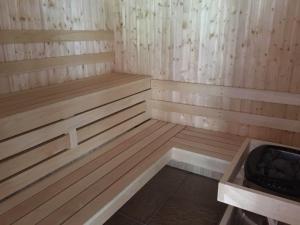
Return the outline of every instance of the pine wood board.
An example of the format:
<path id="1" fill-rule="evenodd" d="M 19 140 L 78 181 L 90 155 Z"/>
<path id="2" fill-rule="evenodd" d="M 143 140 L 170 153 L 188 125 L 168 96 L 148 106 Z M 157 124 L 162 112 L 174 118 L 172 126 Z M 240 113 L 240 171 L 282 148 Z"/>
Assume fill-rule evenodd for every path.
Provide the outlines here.
<path id="1" fill-rule="evenodd" d="M 77 65 L 87 64 L 91 64 L 107 62 L 112 62 L 114 59 L 114 52 L 102 52 L 104 53 L 91 54 L 75 55 L 71 56 L 67 56 L 51 57 L 40 59 L 23 60 L 1 63 L 0 64 L 0 76 L 7 76 L 10 74 L 25 73 L 43 70 L 53 67 Z"/>
<path id="2" fill-rule="evenodd" d="M 291 120 L 279 118 L 262 116 L 261 115 L 257 115 L 246 113 L 215 109 L 206 107 L 192 105 L 179 103 L 151 100 L 151 106 L 153 109 L 157 109 L 161 111 L 182 113 L 212 118 L 216 118 L 225 121 L 258 126 L 262 127 L 266 127 L 275 129 L 296 132 L 300 132 L 300 121 Z"/>
<path id="3" fill-rule="evenodd" d="M 99 30 L 95 31 L 89 30 L 33 30 L 0 30 L 0 44 L 17 43 L 32 43 L 37 42 L 70 41 L 84 41 L 105 40 L 109 40 L 109 41 L 113 40 L 113 32 L 111 31 Z"/>
<path id="4" fill-rule="evenodd" d="M 17 175 L 10 179 L 5 181 L 0 184 L 0 188 L 1 192 L 0 197 L 2 199 L 9 196 L 15 192 L 24 188 L 34 182 L 53 172 L 71 162 L 90 152 L 90 151 L 114 138 L 130 129 L 147 120 L 151 117 L 145 113 L 143 113 L 107 131 L 90 139 L 72 150 L 66 151 L 56 157 L 54 157 L 41 164 L 38 165 L 24 172 Z"/>
<path id="5" fill-rule="evenodd" d="M 29 199 L 33 196 L 49 186 L 57 182 L 63 178 L 67 175 L 70 174 L 82 166 L 90 162 L 101 155 L 105 153 L 109 150 L 119 145 L 125 141 L 130 141 L 132 137 L 138 135 L 138 133 L 151 126 L 157 123 L 157 120 L 149 120 L 130 131 L 118 137 L 113 141 L 103 145 L 99 147 L 94 151 L 82 158 L 81 158 L 74 163 L 70 164 L 55 172 L 49 177 L 40 181 L 33 185 L 28 187 L 20 192 L 15 194 L 9 198 L 3 201 L 4 204 L 0 204 L 0 215 L 7 211 L 16 206 L 20 203 L 27 199 Z"/>
<path id="6" fill-rule="evenodd" d="M 17 115 L 15 110 L 9 112 L 5 112 L 5 115 L 9 114 L 11 116 L 2 117 L 0 120 L 1 127 L 0 132 L 0 140 L 28 130 L 53 122 L 59 120 L 68 118 L 73 115 L 105 104 L 136 93 L 148 90 L 150 85 L 148 79 L 143 79 L 142 77 L 132 81 L 122 81 L 122 83 L 114 83 L 114 85 L 94 90 L 90 90 L 82 96 L 78 96 L 80 92 L 77 92 L 75 97 L 71 98 L 66 94 L 66 99 L 62 100 L 53 98 L 45 102 L 33 106 L 20 107 L 17 111 Z M 17 96 L 13 97 L 17 99 Z M 25 121 L 24 118 L 28 118 Z"/>

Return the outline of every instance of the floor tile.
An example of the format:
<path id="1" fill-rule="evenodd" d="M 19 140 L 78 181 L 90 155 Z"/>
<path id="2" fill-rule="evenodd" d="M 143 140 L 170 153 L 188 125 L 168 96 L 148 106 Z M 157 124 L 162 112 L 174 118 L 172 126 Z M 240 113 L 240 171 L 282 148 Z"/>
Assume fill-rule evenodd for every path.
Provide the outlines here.
<path id="1" fill-rule="evenodd" d="M 208 178 L 193 174 L 189 174 L 175 194 L 173 194 L 159 211 L 151 219 L 148 224 L 152 225 L 213 225 L 218 224 L 224 212 L 226 207 L 224 204 L 217 202 L 217 181 Z"/>
<path id="2" fill-rule="evenodd" d="M 122 215 L 118 213 L 114 214 L 104 225 L 144 225 L 126 216 Z"/>
<path id="3" fill-rule="evenodd" d="M 198 175 L 192 174 L 190 173 L 177 191 L 175 195 L 179 198 L 186 201 L 192 201 L 202 205 L 206 204 L 214 206 L 218 206 L 219 205 L 217 201 L 218 182 L 215 180 L 205 177 Z"/>
<path id="4" fill-rule="evenodd" d="M 194 202 L 188 201 L 183 201 L 180 199 L 175 197 L 168 200 L 167 202 L 151 220 L 146 224 L 151 225 L 217 225 L 222 217 L 224 210 L 220 211 L 221 210 L 212 210 L 212 208 L 207 208 L 206 206 L 202 206 Z"/>
<path id="5" fill-rule="evenodd" d="M 145 186 L 131 199 L 122 207 L 120 211 L 124 214 L 139 221 L 144 222 L 148 221 L 151 216 L 163 205 L 172 194 L 176 192 L 180 185 L 184 180 L 187 175 L 187 172 L 170 167 L 168 166 L 164 168 Z"/>

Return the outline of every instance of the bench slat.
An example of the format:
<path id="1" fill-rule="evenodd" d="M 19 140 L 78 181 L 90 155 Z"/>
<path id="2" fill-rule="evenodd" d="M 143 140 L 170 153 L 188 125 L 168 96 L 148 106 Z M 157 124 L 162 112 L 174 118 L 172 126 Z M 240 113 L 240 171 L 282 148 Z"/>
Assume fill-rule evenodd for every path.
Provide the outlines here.
<path id="1" fill-rule="evenodd" d="M 199 143 L 211 146 L 220 148 L 228 151 L 237 152 L 238 150 L 238 146 L 225 143 L 221 143 L 217 141 L 213 140 L 206 139 L 198 137 L 187 135 L 182 132 L 178 134 L 177 133 L 176 137 L 187 140 L 197 143 Z"/>
<path id="2" fill-rule="evenodd" d="M 212 146 L 200 143 L 191 141 L 186 139 L 183 139 L 175 137 L 171 139 L 173 140 L 172 141 L 186 145 L 188 145 L 200 149 L 198 150 L 202 150 L 212 152 L 218 153 L 223 155 L 232 156 L 233 156 L 235 152 L 231 151 L 226 151 L 228 150 L 217 147 Z"/>
<path id="3" fill-rule="evenodd" d="M 164 145 L 167 141 L 184 127 L 182 126 L 174 126 L 174 124 L 168 124 L 170 129 L 162 135 L 160 135 L 156 140 L 151 142 L 147 147 L 142 149 L 132 157 L 125 161 L 118 167 L 113 170 L 86 190 L 78 195 L 70 201 L 65 204 L 62 208 L 60 208 L 40 222 L 39 224 L 60 224 L 63 222 L 79 210 L 91 200 L 95 198 L 109 187 L 108 191 L 111 189 L 110 185 L 112 185 L 120 179 L 124 179 L 123 178 L 129 171 L 133 169 L 141 163 L 143 164 L 145 159 L 148 157 L 160 147 Z"/>
<path id="4" fill-rule="evenodd" d="M 130 141 L 132 137 L 137 136 L 144 130 L 157 123 L 158 121 L 152 119 L 140 125 L 132 130 L 127 132 L 114 140 L 98 148 L 94 151 L 84 157 L 69 165 L 68 165 L 52 174 L 48 177 L 41 180 L 33 185 L 30 186 L 20 192 L 16 193 L 9 198 L 3 201 L 0 205 L 0 214 L 2 214 L 13 208 L 17 206 L 18 207 L 20 203 L 24 202 L 28 199 L 33 197 L 36 194 L 42 191 L 46 188 L 55 183 L 69 174 L 73 172 L 79 168 L 87 164 L 96 158 L 119 145 L 125 141 Z"/>
<path id="5" fill-rule="evenodd" d="M 140 79 L 139 75 L 115 74 L 106 74 L 98 77 L 92 77 L 79 80 L 65 82 L 61 84 L 39 88 L 18 92 L 15 94 L 7 94 L 7 96 L 0 98 L 0 102 L 4 105 L 0 115 L 26 111 L 30 110 L 61 101 L 66 100 L 80 96 L 89 94 L 94 92 L 98 92 L 103 90 L 108 89 L 117 85 L 122 85 Z"/>
<path id="6" fill-rule="evenodd" d="M 107 88 L 97 92 L 88 94 L 70 99 L 61 101 L 43 106 L 29 111 L 19 113 L 0 119 L 0 140 L 4 139 L 41 126 L 63 119 L 68 118 L 72 116 L 94 108 L 135 94 L 146 90 L 150 88 L 150 84 L 149 79 L 137 79 L 138 80 L 127 83 L 128 81 L 121 85 L 116 85 L 107 89 Z"/>
<path id="7" fill-rule="evenodd" d="M 15 192 L 24 188 L 33 182 L 60 168 L 65 165 L 82 156 L 86 154 L 92 150 L 123 133 L 128 130 L 149 119 L 150 117 L 147 113 L 143 113 L 138 116 L 131 119 L 99 135 L 80 145 L 76 148 L 72 150 L 66 151 L 59 155 L 59 157 L 54 157 L 41 164 L 38 165 L 8 180 L 1 183 L 0 186 L 0 200 L 7 197 Z"/>
<path id="8" fill-rule="evenodd" d="M 233 158 L 233 156 L 229 155 L 222 154 L 215 152 L 214 152 L 204 149 L 189 145 L 181 143 L 171 140 L 170 143 L 172 143 L 172 146 L 181 149 L 183 149 L 187 151 L 193 152 L 199 154 L 207 155 L 208 156 L 213 157 L 224 160 L 229 161 L 231 161 Z"/>
<path id="9" fill-rule="evenodd" d="M 233 140 L 229 138 L 221 137 L 217 136 L 218 134 L 215 135 L 211 134 L 206 134 L 203 132 L 192 131 L 187 129 L 186 129 L 181 132 L 183 134 L 184 134 L 205 139 L 216 141 L 227 144 L 234 145 L 239 147 L 241 145 L 241 141 L 239 141 Z"/>
<path id="10" fill-rule="evenodd" d="M 147 161 L 155 155 L 157 160 L 172 147 L 177 147 L 200 154 L 203 154 L 227 160 L 231 160 L 236 145 L 228 144 L 222 148 L 222 143 L 217 140 L 213 140 L 202 138 L 197 139 L 196 136 L 186 134 L 187 129 L 182 126 L 163 122 L 153 122 L 144 130 L 140 130 L 133 136 L 123 140 L 113 149 L 107 149 L 104 153 L 90 159 L 76 169 L 68 175 L 60 178 L 57 183 L 53 183 L 48 188 L 42 189 L 36 194 L 19 204 L 0 216 L 0 220 L 7 224 L 13 222 L 17 222 L 14 224 L 59 224 L 63 222 L 67 224 L 81 224 L 87 220 L 103 207 L 136 178 L 140 174 L 153 164 L 155 161 Z M 100 140 L 95 136 L 90 144 L 97 146 Z M 143 170 L 136 170 L 137 166 L 139 168 L 146 168 Z M 132 171 L 136 171 L 134 176 L 132 176 Z M 138 107 L 142 103 L 132 107 Z M 208 142 L 202 143 L 203 140 Z"/>
<path id="11" fill-rule="evenodd" d="M 113 126 L 133 117 L 146 111 L 146 104 L 147 103 L 143 102 L 136 105 L 117 113 L 97 122 L 93 123 L 78 130 L 78 141 L 81 142 L 91 137 L 92 136 L 104 131 L 105 130 Z"/>
<path id="12" fill-rule="evenodd" d="M 120 100 L 104 106 L 70 118 L 59 122 L 30 132 L 8 140 L 0 143 L 0 159 L 3 159 L 32 147 L 48 140 L 69 132 L 70 130 L 78 128 L 94 121 L 102 118 L 125 108 L 133 105 L 145 100 L 149 96 L 149 92 L 147 91 Z"/>
<path id="13" fill-rule="evenodd" d="M 0 220 L 4 224 L 10 224 L 16 221 L 20 218 L 27 214 L 31 211 L 49 200 L 58 194 L 62 192 L 70 186 L 83 179 L 89 174 L 93 172 L 98 168 L 103 168 L 102 166 L 109 161 L 118 155 L 125 151 L 131 146 L 139 142 L 143 139 L 150 135 L 165 124 L 164 122 L 152 122 L 150 126 L 140 125 L 143 129 L 133 136 L 124 135 L 127 139 L 123 138 L 121 142 L 117 140 L 112 142 L 117 142 L 116 146 L 112 145 L 110 149 L 106 149 L 104 148 L 98 149 L 98 154 L 87 163 L 80 167 L 76 170 L 49 186 L 30 198 L 24 201 L 20 204 L 8 211 L 4 214 L 0 216 Z M 77 165 L 77 162 L 73 163 Z M 137 129 L 139 130 L 139 126 Z M 99 153 L 104 152 L 101 154 Z"/>
<path id="14" fill-rule="evenodd" d="M 62 136 L 52 141 L 48 142 L 47 143 L 37 147 L 24 154 L 19 155 L 13 158 L 0 163 L 0 180 L 2 180 L 10 176 L 31 166 L 56 154 L 68 148 L 68 144 L 69 140 L 68 140 L 67 136 Z"/>
<path id="15" fill-rule="evenodd" d="M 128 148 L 123 150 L 123 152 L 112 159 L 103 165 L 98 168 L 90 174 L 86 176 L 73 185 L 67 188 L 39 207 L 35 209 L 20 220 L 15 224 L 34 224 L 48 215 L 52 212 L 59 208 L 73 198 L 74 198 L 82 192 L 88 190 L 97 180 L 101 180 L 101 178 L 106 176 L 111 177 L 110 171 L 112 171 L 131 157 L 137 154 L 141 151 L 148 145 L 161 135 L 175 125 L 169 124 L 159 129 L 159 130 L 151 135 L 140 141 L 134 145 Z M 104 183 L 108 186 L 109 180 Z M 123 170 L 121 170 L 118 174 L 122 174 Z"/>
<path id="16" fill-rule="evenodd" d="M 63 224 L 82 224 L 97 212 L 101 208 L 105 206 L 108 202 L 112 200 L 114 196 L 122 190 L 141 174 L 148 168 L 157 160 L 165 154 L 170 148 L 170 144 L 169 146 L 167 139 L 166 142 L 157 148 L 146 158 L 142 161 L 135 167 L 126 174 L 120 179 L 112 185 L 105 191 L 99 195 L 95 198 L 90 203 L 86 205 L 74 214 Z M 170 136 L 174 136 L 178 132 L 184 128 L 178 125 L 170 132 Z"/>
<path id="17" fill-rule="evenodd" d="M 244 137 L 222 132 L 210 130 L 198 128 L 188 126 L 187 125 L 186 130 L 193 131 L 197 133 L 199 133 L 214 136 L 227 139 L 229 140 L 236 141 L 237 144 L 241 144 L 244 140 Z"/>

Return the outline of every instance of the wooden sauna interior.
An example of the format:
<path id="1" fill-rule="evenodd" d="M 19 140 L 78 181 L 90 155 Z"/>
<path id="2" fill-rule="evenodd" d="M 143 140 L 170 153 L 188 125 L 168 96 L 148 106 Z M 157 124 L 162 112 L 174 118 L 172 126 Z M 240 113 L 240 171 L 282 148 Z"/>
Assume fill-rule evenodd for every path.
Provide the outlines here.
<path id="1" fill-rule="evenodd" d="M 165 166 L 167 150 L 173 147 L 184 149 L 198 155 L 204 154 L 230 163 L 238 150 L 247 140 L 254 139 L 300 148 L 300 1 L 295 0 L 71 0 L 0 0 L 0 207 L 0 224 L 81 224 L 93 217 L 97 224 L 104 223 L 125 202 L 114 205 L 102 214 L 97 212 L 119 193 L 157 161 Z M 124 182 L 116 185 L 116 189 L 106 187 L 110 192 L 102 198 L 90 197 L 102 207 L 88 204 L 64 217 L 64 211 L 45 197 L 49 187 L 101 155 L 95 148 L 106 152 L 124 142 L 123 151 L 141 140 L 140 148 L 159 149 L 160 154 L 151 154 L 151 161 L 134 168 L 138 172 L 124 176 Z M 43 203 L 35 202 L 44 197 L 43 204 L 52 209 L 51 214 L 45 213 L 46 207 L 35 209 Z M 220 161 L 220 167 L 215 170 L 223 174 L 224 165 Z M 300 221 L 300 217 L 282 220 L 290 222 Z M 75 203 L 71 201 L 63 204 L 69 207 Z M 299 205 L 292 212 L 300 212 Z M 35 204 L 31 209 L 25 208 Z"/>

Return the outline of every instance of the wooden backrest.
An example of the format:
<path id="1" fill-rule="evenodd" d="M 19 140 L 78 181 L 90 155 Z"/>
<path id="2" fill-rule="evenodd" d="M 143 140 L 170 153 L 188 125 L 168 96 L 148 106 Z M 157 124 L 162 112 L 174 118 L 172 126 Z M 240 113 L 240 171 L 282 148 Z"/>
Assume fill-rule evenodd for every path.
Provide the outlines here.
<path id="1" fill-rule="evenodd" d="M 0 30 L 0 44 L 19 43 L 41 43 L 48 42 L 71 41 L 97 41 L 101 40 L 108 41 L 113 41 L 113 31 L 106 31 L 102 30 L 94 31 L 76 30 L 78 31 L 66 30 Z M 112 62 L 114 59 L 114 52 L 101 52 L 94 54 L 89 54 L 73 55 L 54 57 L 50 57 L 35 59 L 19 60 L 0 63 L 0 76 L 7 76 L 13 74 L 23 73 L 37 71 L 53 67 L 71 65 L 93 64 L 97 63 L 106 62 Z"/>
<path id="2" fill-rule="evenodd" d="M 150 95 L 150 79 L 144 76 L 120 74 L 110 74 L 103 76 L 76 81 L 72 81 L 62 84 L 32 90 L 17 94 L 9 94 L 0 98 L 1 107 L 0 116 L 0 199 L 4 199 L 56 170 L 86 154 L 100 145 L 136 126 L 150 118 L 147 109 L 146 100 Z"/>
<path id="3" fill-rule="evenodd" d="M 212 97 L 224 98 L 222 101 L 227 98 L 243 100 L 260 101 L 264 103 L 274 103 L 283 105 L 287 104 L 294 107 L 291 114 L 297 114 L 300 104 L 300 94 L 289 93 L 285 92 L 277 92 L 264 90 L 250 89 L 202 84 L 176 81 L 162 80 L 152 80 L 151 85 L 153 93 L 152 109 L 167 112 L 172 112 L 210 118 L 214 118 L 220 121 L 224 121 L 269 128 L 293 132 L 300 132 L 300 121 L 296 118 L 290 119 L 273 116 L 269 116 L 230 110 L 215 106 L 208 107 L 203 103 L 199 103 L 199 105 L 194 105 L 190 103 L 186 103 L 176 102 L 167 96 L 171 95 L 170 93 L 174 92 L 201 96 L 205 98 Z"/>

